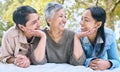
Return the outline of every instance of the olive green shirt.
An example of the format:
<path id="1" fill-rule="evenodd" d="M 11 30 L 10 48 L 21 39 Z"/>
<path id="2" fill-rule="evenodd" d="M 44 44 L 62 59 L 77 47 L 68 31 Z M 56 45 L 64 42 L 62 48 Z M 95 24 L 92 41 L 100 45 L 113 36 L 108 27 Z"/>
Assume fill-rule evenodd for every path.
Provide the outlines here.
<path id="1" fill-rule="evenodd" d="M 69 30 L 65 29 L 62 37 L 60 41 L 57 43 L 53 40 L 47 32 L 47 30 L 44 30 L 45 34 L 46 32 L 47 38 L 47 39 L 46 43 L 47 41 L 46 46 L 46 55 L 42 62 L 46 62 L 46 59 L 48 63 L 66 63 L 74 65 L 82 65 L 83 64 L 85 60 L 85 57 L 84 52 L 78 61 L 77 59 L 76 61 L 74 54 L 73 56 L 73 51 L 74 45 L 73 47 L 74 43 L 74 35 L 75 33 Z M 39 63 L 34 60 L 36 59 L 32 60 L 34 64 L 41 64 Z"/>

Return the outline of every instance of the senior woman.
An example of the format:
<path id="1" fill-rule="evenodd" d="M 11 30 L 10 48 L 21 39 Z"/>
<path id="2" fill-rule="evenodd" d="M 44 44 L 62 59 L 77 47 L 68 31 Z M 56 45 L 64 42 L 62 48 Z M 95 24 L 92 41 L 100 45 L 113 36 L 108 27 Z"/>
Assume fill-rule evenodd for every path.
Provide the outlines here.
<path id="1" fill-rule="evenodd" d="M 35 64 L 42 64 L 40 63 L 44 64 L 41 62 L 56 63 L 67 63 L 73 65 L 81 65 L 83 64 L 85 60 L 85 56 L 80 42 L 75 33 L 71 31 L 64 28 L 64 27 L 66 23 L 66 15 L 62 5 L 58 3 L 54 2 L 49 2 L 51 3 L 48 3 L 44 11 L 45 17 L 46 22 L 49 27 L 49 29 L 45 29 L 44 32 L 46 33 L 47 39 L 46 50 L 43 54 L 45 53 L 46 56 L 42 57 L 38 59 L 37 56 L 40 54 L 38 53 L 39 54 L 34 54 L 34 55 L 36 59 L 33 60 Z"/>

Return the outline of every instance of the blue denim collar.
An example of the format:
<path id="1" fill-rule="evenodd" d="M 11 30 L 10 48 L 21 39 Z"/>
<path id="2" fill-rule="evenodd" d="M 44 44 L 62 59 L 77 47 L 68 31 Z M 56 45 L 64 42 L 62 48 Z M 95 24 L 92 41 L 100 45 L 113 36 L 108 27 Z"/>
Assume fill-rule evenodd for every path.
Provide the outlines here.
<path id="1" fill-rule="evenodd" d="M 96 44 L 100 44 L 103 43 L 103 39 L 99 36 L 98 36 Z M 83 37 L 83 43 L 91 44 L 90 43 L 90 42 L 88 38 L 89 37 Z"/>

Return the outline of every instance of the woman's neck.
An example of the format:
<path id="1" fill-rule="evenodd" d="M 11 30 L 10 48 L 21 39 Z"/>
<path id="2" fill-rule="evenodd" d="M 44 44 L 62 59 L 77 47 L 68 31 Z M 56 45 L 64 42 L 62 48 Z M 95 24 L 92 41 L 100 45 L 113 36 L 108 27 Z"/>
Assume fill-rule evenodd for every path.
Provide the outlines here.
<path id="1" fill-rule="evenodd" d="M 96 44 L 95 43 L 95 39 L 97 35 L 97 32 L 94 33 L 88 36 L 89 39 L 92 45 Z"/>
<path id="2" fill-rule="evenodd" d="M 34 36 L 32 36 L 28 34 L 24 33 L 24 34 L 26 37 L 28 43 L 30 43 L 33 37 Z"/>
<path id="3" fill-rule="evenodd" d="M 59 42 L 62 37 L 63 33 L 63 31 L 56 30 L 54 29 L 50 29 L 48 32 L 52 39 L 57 43 Z"/>

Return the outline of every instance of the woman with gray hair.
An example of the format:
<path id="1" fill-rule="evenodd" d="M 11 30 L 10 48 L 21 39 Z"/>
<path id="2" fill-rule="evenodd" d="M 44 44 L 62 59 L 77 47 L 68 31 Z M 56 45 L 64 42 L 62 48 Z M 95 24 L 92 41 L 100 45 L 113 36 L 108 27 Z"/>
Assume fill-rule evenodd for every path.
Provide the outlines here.
<path id="1" fill-rule="evenodd" d="M 37 65 L 38 61 L 41 62 L 46 62 L 43 60 L 47 60 L 48 63 L 66 63 L 74 65 L 81 65 L 83 64 L 85 60 L 85 56 L 80 42 L 75 33 L 71 31 L 64 28 L 64 27 L 66 23 L 66 15 L 65 13 L 62 5 L 58 3 L 54 2 L 49 2 L 51 3 L 48 3 L 46 7 L 44 12 L 45 14 L 45 18 L 46 22 L 49 27 L 49 29 L 45 29 L 44 32 L 45 32 L 47 37 L 46 52 L 43 53 L 46 53 L 46 56 L 41 58 L 42 59 L 36 60 L 35 58 L 34 62 L 35 60 Z M 33 55 L 36 57 L 40 54 L 35 54 L 37 55 Z M 41 61 L 42 60 L 44 61 Z"/>

